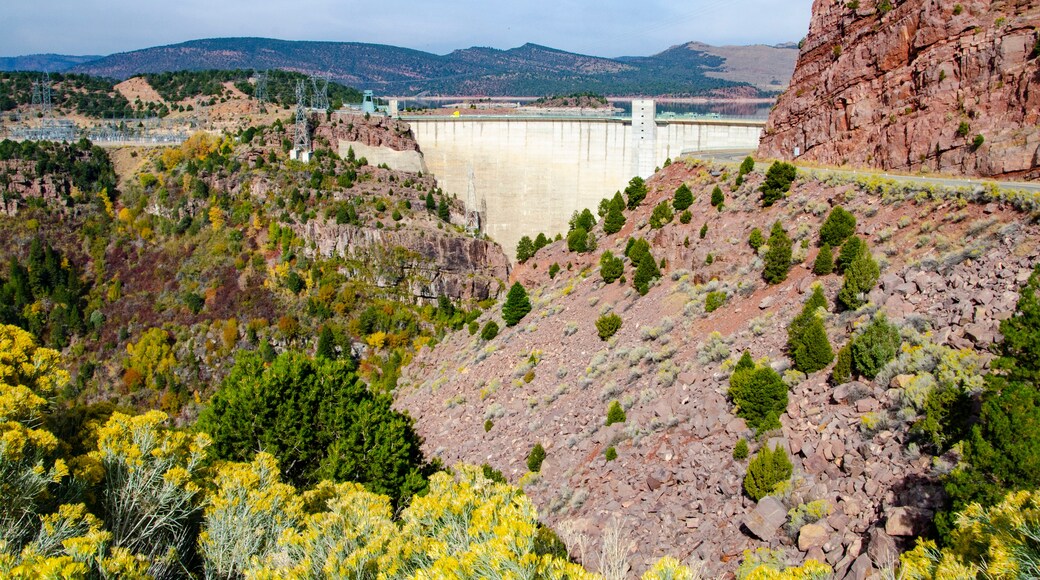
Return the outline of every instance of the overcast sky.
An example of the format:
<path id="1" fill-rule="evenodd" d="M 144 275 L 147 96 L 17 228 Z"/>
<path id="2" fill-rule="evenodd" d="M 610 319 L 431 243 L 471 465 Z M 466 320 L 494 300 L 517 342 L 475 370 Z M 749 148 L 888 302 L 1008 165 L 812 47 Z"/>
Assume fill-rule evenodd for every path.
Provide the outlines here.
<path id="1" fill-rule="evenodd" d="M 505 49 L 531 42 L 565 50 L 599 56 L 650 55 L 673 45 L 695 40 L 717 45 L 793 42 L 806 35 L 812 0 L 601 0 L 580 2 L 572 0 L 370 0 L 362 3 L 356 0 L 173 0 L 1 0 L 0 16 L 5 32 L 0 35 L 0 57 L 37 53 L 108 54 L 208 37 L 256 36 L 292 40 L 356 41 L 396 45 L 442 54 L 461 47 L 486 46 Z"/>

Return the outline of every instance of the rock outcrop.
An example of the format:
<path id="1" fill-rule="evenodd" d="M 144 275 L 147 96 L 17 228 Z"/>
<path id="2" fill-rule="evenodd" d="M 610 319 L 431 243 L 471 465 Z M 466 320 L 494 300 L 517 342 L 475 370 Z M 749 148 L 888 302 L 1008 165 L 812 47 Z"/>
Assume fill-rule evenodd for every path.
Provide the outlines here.
<path id="1" fill-rule="evenodd" d="M 867 0 L 857 1 L 815 0 L 809 33 L 804 42 L 790 87 L 772 112 L 759 148 L 760 156 L 907 171 L 928 171 L 997 177 L 1037 179 L 1040 175 L 1040 48 L 1037 29 L 1040 24 L 1040 5 L 1031 0 L 941 2 L 937 0 Z"/>

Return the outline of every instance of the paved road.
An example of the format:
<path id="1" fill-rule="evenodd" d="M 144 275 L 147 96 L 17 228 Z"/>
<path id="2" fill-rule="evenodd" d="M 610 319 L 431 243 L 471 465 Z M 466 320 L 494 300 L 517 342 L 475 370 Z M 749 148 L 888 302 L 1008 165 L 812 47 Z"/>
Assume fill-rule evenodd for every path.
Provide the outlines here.
<path id="1" fill-rule="evenodd" d="M 952 188 L 981 186 L 986 187 L 994 185 L 1003 190 L 1012 191 L 1017 190 L 1035 192 L 1040 192 L 1040 182 L 1003 181 L 980 179 L 956 178 L 937 176 L 904 175 L 887 173 L 878 171 L 831 169 L 803 166 L 795 163 L 801 171 L 820 176 L 836 175 L 843 177 L 879 177 L 899 183 L 907 183 L 933 185 Z M 755 150 L 721 150 L 717 151 L 686 152 L 682 154 L 710 161 L 725 163 L 739 163 L 747 156 L 753 154 Z"/>

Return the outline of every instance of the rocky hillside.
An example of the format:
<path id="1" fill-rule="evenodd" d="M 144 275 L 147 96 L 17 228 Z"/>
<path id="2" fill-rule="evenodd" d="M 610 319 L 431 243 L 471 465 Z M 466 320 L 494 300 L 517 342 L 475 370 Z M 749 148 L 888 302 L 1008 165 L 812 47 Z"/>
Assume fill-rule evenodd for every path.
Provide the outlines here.
<path id="1" fill-rule="evenodd" d="M 568 251 L 566 239 L 548 244 L 512 273 L 528 290 L 533 309 L 517 326 L 507 327 L 497 311 L 476 321 L 480 326 L 494 320 L 503 330 L 487 341 L 473 327 L 423 351 L 404 372 L 397 403 L 415 417 L 427 451 L 447 463 L 487 463 L 523 485 L 544 518 L 566 540 L 572 556 L 596 569 L 600 535 L 617 521 L 623 529 L 634 574 L 665 553 L 704 565 L 708 578 L 734 571 L 745 549 L 774 548 L 788 565 L 812 558 L 833 566 L 836 578 L 865 578 L 894 562 L 895 554 L 928 529 L 932 513 L 943 505 L 941 478 L 957 460 L 944 448 L 933 448 L 910 428 L 925 417 L 915 387 L 943 356 L 961 361 L 956 368 L 979 374 L 985 369 L 1000 320 L 1011 316 L 1019 289 L 1040 257 L 1040 230 L 1031 217 L 988 192 L 918 189 L 874 181 L 855 182 L 799 176 L 787 197 L 767 209 L 759 202 L 760 170 L 734 183 L 733 169 L 680 160 L 648 180 L 649 194 L 616 234 L 605 234 L 603 219 L 592 229 L 596 248 L 586 254 Z M 827 300 L 826 333 L 836 352 L 882 312 L 899 326 L 905 352 L 873 379 L 831 381 L 829 369 L 805 375 L 792 369 L 786 332 L 817 282 Z M 857 310 L 835 306 L 843 278 L 812 273 L 822 222 L 837 205 L 855 215 L 855 229 L 880 265 L 880 279 Z M 778 429 L 755 434 L 726 395 L 735 362 L 746 350 L 756 362 L 781 372 L 790 396 Z M 752 453 L 765 447 L 786 449 L 794 465 L 793 478 L 779 493 L 756 503 L 741 490 L 748 462 L 733 453 L 741 439 L 749 441 Z M 757 252 L 747 243 L 754 227 L 766 233 L 777 220 L 794 240 L 793 268 L 778 285 L 763 282 L 765 248 Z M 663 276 L 642 296 L 632 286 L 635 267 L 623 254 L 631 238 L 645 238 Z M 688 223 L 660 209 L 684 183 L 695 196 Z M 608 251 L 622 258 L 624 276 L 617 283 L 604 283 L 600 257 Z M 601 340 L 595 321 L 614 312 L 623 322 L 615 335 Z M 547 454 L 538 474 L 528 474 L 528 457 L 537 443 Z M 623 422 L 605 425 L 613 400 L 624 410 Z M 716 185 L 725 201 L 719 212 L 709 203 Z M 909 354 L 929 352 L 931 367 Z"/>
<path id="2" fill-rule="evenodd" d="M 904 171 L 928 171 L 997 177 L 1033 179 L 1040 177 L 1040 45 L 1037 28 L 1040 23 L 1040 6 L 1030 0 L 942 2 L 920 0 L 843 2 L 816 0 L 811 22 L 790 86 L 772 113 L 759 149 L 761 156 L 790 159 L 799 151 L 803 160 Z"/>

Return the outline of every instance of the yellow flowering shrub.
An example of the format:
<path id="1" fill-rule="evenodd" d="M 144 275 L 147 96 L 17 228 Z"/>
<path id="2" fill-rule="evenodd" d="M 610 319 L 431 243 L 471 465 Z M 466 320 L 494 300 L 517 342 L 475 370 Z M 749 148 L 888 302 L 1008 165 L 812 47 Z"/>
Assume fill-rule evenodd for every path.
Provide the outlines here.
<path id="1" fill-rule="evenodd" d="M 1040 577 L 1040 504 L 1040 491 L 1020 491 L 1009 493 L 1001 503 L 990 508 L 983 508 L 978 504 L 971 504 L 957 515 L 956 529 L 952 532 L 950 545 L 939 550 L 932 540 L 919 540 L 915 548 L 901 556 L 901 574 L 909 580 L 941 580 L 986 578 L 996 580 Z"/>
<path id="2" fill-rule="evenodd" d="M 767 548 L 759 548 L 753 551 L 745 550 L 743 560 L 738 568 L 736 576 L 740 580 L 822 580 L 830 577 L 833 571 L 828 565 L 811 559 L 804 562 L 800 567 L 786 567 L 783 550 L 771 550 Z"/>
<path id="3" fill-rule="evenodd" d="M 127 370 L 133 370 L 149 388 L 157 388 L 156 379 L 161 376 L 165 376 L 171 373 L 177 362 L 171 346 L 167 332 L 159 328 L 151 328 L 144 332 L 137 343 L 127 343 L 128 358 L 124 365 Z"/>
<path id="4" fill-rule="evenodd" d="M 676 559 L 672 557 L 664 557 L 659 560 L 648 570 L 641 576 L 642 580 L 693 580 L 697 577 L 691 569 L 683 565 Z"/>

